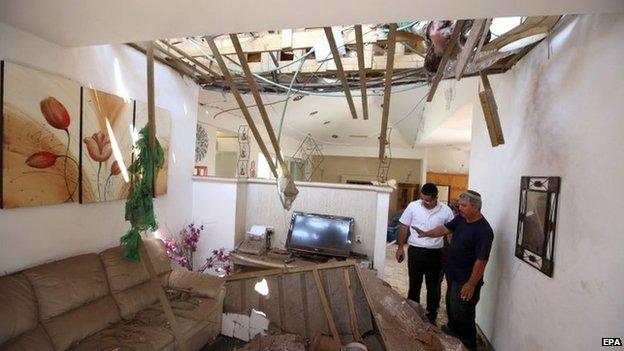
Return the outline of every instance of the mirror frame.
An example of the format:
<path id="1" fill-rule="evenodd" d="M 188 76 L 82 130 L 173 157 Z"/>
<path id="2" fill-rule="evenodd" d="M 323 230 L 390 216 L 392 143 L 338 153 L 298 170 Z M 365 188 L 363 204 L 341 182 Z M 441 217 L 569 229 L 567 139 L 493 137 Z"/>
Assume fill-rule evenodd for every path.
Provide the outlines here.
<path id="1" fill-rule="evenodd" d="M 559 190 L 561 181 L 561 177 L 542 177 L 522 176 L 521 181 L 518 221 L 515 256 L 524 261 L 549 277 L 553 277 L 554 261 L 554 248 L 558 201 Z M 543 253 L 541 254 L 532 251 L 522 243 L 525 233 L 525 224 L 527 205 L 527 196 L 530 191 L 544 193 L 547 195 L 547 202 L 545 218 L 544 233 Z"/>

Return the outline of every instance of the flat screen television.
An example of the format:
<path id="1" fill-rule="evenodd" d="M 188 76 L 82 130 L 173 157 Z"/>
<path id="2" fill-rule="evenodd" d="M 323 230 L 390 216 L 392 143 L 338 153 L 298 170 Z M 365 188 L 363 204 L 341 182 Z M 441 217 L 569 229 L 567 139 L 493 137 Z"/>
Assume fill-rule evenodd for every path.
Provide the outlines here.
<path id="1" fill-rule="evenodd" d="M 292 216 L 290 226 L 286 243 L 286 247 L 289 251 L 297 253 L 310 253 L 329 256 L 344 257 L 349 257 L 352 243 L 354 218 L 298 212 L 294 212 Z"/>

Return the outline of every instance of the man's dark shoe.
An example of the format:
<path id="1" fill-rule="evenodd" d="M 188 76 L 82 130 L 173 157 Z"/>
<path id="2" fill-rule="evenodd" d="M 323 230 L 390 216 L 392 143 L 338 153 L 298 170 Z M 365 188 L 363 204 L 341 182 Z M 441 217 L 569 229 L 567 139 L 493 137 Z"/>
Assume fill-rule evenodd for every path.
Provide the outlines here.
<path id="1" fill-rule="evenodd" d="M 449 325 L 442 325 L 441 328 L 442 331 L 447 334 L 454 337 L 458 337 L 457 334 L 452 331 L 448 326 Z"/>

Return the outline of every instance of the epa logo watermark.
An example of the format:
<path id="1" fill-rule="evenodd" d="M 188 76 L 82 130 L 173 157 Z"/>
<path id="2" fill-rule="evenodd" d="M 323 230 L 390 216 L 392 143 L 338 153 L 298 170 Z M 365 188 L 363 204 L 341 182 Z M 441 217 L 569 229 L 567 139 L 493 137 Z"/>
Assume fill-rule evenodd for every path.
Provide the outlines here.
<path id="1" fill-rule="evenodd" d="M 602 338 L 602 346 L 623 346 L 622 340 L 619 338 Z"/>

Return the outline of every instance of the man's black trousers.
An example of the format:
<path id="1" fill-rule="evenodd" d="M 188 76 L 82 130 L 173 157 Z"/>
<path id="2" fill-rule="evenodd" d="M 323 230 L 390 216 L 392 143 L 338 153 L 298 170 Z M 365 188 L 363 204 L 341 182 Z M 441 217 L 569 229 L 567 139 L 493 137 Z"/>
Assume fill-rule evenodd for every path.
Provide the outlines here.
<path id="1" fill-rule="evenodd" d="M 480 292 L 483 282 L 479 282 L 475 288 L 472 298 L 467 301 L 461 300 L 461 291 L 463 284 L 448 279 L 447 293 L 446 297 L 448 320 L 448 326 L 452 333 L 458 337 L 467 348 L 471 349 L 476 347 L 476 329 L 475 318 L 476 306 L 480 298 Z"/>
<path id="2" fill-rule="evenodd" d="M 410 245 L 408 249 L 408 261 L 409 283 L 408 299 L 420 303 L 420 294 L 423 277 L 424 275 L 427 294 L 427 304 L 426 308 L 430 321 L 434 322 L 437 316 L 441 295 L 442 267 L 442 249 L 430 249 L 415 247 Z"/>

